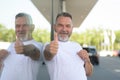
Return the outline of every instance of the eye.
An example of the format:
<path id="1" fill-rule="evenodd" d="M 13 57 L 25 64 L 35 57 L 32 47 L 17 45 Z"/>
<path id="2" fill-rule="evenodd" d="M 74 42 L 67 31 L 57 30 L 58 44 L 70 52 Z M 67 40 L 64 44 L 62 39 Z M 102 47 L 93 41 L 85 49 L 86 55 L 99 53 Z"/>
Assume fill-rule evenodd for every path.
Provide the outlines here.
<path id="1" fill-rule="evenodd" d="M 59 28 L 62 28 L 64 26 L 61 24 L 57 24 L 58 29 Z"/>
<path id="2" fill-rule="evenodd" d="M 24 24 L 23 27 L 25 27 L 29 26 L 29 24 Z"/>
<path id="3" fill-rule="evenodd" d="M 14 26 L 17 28 L 18 28 L 21 26 L 19 25 Z"/>
<path id="4" fill-rule="evenodd" d="M 66 25 L 67 28 L 71 28 L 73 26 L 70 25 Z"/>

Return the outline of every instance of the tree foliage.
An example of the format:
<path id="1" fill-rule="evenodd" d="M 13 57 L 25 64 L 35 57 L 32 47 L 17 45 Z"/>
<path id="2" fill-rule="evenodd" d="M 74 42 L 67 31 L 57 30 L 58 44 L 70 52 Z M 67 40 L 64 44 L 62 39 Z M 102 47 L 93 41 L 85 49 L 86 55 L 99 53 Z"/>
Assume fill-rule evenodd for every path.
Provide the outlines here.
<path id="1" fill-rule="evenodd" d="M 84 45 L 93 45 L 97 47 L 98 48 L 100 48 L 101 44 L 102 42 L 103 44 L 103 34 L 102 36 L 103 30 L 101 29 L 97 29 L 99 30 L 93 29 L 91 30 L 86 30 L 85 32 L 79 33 L 73 33 L 70 39 L 73 41 L 77 41 L 79 44 Z"/>
<path id="2" fill-rule="evenodd" d="M 33 33 L 33 37 L 36 41 L 41 42 L 43 43 L 51 41 L 50 40 L 50 32 L 49 32 L 46 30 L 36 29 Z"/>
<path id="3" fill-rule="evenodd" d="M 91 30 L 87 30 L 84 32 L 79 33 L 75 32 L 74 31 L 70 38 L 71 41 L 75 41 L 82 45 L 93 45 L 97 47 L 97 49 L 101 50 L 103 46 L 104 42 L 104 31 L 103 29 L 99 29 L 95 30 L 97 29 L 93 29 Z M 1 25 L 0 26 L 0 41 L 4 41 L 9 42 L 15 41 L 15 33 L 13 29 L 7 29 L 5 26 Z M 34 30 L 33 34 L 32 34 L 34 39 L 39 42 L 45 43 L 50 41 L 50 32 L 46 30 L 39 29 L 35 29 L 37 30 Z M 120 30 L 116 31 L 115 32 L 115 36 L 116 36 L 114 44 L 113 43 L 114 49 L 118 50 L 116 49 L 120 49 Z M 109 35 L 109 36 L 111 40 L 111 35 Z"/>
<path id="4" fill-rule="evenodd" d="M 3 41 L 10 42 L 15 40 L 15 33 L 13 29 L 7 29 L 5 26 L 1 25 L 0 26 L 0 41 Z"/>

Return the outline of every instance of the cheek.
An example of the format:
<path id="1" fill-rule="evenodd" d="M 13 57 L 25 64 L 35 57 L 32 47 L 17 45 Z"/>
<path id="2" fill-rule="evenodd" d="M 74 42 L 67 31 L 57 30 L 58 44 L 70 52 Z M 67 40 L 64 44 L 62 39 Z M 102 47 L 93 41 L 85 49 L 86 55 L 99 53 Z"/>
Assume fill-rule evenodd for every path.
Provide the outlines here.
<path id="1" fill-rule="evenodd" d="M 26 32 L 31 31 L 32 31 L 32 28 L 28 27 L 24 27 L 24 31 L 28 31 Z"/>
<path id="2" fill-rule="evenodd" d="M 21 28 L 15 28 L 15 31 L 18 32 L 22 30 Z"/>
<path id="3" fill-rule="evenodd" d="M 32 33 L 33 30 L 31 29 L 26 29 L 25 32 L 28 33 Z"/>
<path id="4" fill-rule="evenodd" d="M 16 35 L 17 33 L 17 32 L 20 30 L 16 29 L 15 30 Z"/>
<path id="5" fill-rule="evenodd" d="M 69 29 L 69 32 L 72 33 L 72 30 L 74 29 Z"/>
<path id="6" fill-rule="evenodd" d="M 59 33 L 60 31 L 61 30 L 57 28 L 53 29 L 55 30 L 55 32 Z"/>

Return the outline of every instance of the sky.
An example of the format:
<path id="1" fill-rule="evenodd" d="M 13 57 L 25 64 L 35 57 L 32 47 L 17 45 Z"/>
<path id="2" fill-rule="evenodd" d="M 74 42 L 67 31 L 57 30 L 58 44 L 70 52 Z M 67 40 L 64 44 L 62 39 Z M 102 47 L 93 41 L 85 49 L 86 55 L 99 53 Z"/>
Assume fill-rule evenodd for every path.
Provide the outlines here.
<path id="1" fill-rule="evenodd" d="M 98 0 L 98 1 L 94 7 L 84 21 L 81 26 L 78 30 L 84 29 L 97 28 L 99 27 L 105 29 L 120 30 L 120 0 Z"/>
<path id="2" fill-rule="evenodd" d="M 75 29 L 74 30 L 78 32 L 85 31 L 83 30 L 95 28 L 97 29 L 99 27 L 105 29 L 120 30 L 120 0 L 98 0 L 98 1 L 94 7 L 86 18 L 80 26 L 79 28 Z M 50 25 L 49 23 L 44 17 L 37 9 L 32 3 L 30 0 L 0 0 L 0 24 L 2 24 L 8 28 L 14 28 L 14 18 L 16 14 L 20 12 L 24 12 L 28 13 L 32 16 L 34 23 L 36 26 L 38 28 L 50 30 Z"/>
<path id="3" fill-rule="evenodd" d="M 32 16 L 33 20 L 33 22 L 37 28 L 47 29 L 50 30 L 50 26 L 49 22 L 45 19 L 43 15 L 41 15 L 41 14 L 33 4 L 30 0 L 0 0 L 0 24 L 3 24 L 5 27 L 10 28 L 14 28 L 14 25 L 15 15 L 20 12 L 24 12 L 30 14 Z"/>

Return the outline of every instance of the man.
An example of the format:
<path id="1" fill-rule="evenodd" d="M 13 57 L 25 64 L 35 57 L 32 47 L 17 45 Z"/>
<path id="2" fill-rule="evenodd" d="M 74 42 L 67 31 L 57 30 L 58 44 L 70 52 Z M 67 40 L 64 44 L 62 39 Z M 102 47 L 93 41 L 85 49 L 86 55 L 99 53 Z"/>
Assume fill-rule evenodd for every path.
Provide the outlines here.
<path id="1" fill-rule="evenodd" d="M 16 41 L 14 42 L 9 46 L 8 50 L 0 50 L 0 58 L 4 60 L 4 65 L 3 70 L 1 75 L 0 80 L 36 80 L 37 78 L 38 71 L 40 62 L 39 63 L 40 57 L 42 55 L 40 55 L 42 48 L 42 43 L 39 43 L 34 40 L 33 41 L 32 33 L 34 29 L 34 25 L 32 21 L 32 19 L 30 15 L 25 13 L 20 13 L 16 15 L 15 20 L 15 29 L 16 37 Z"/>
<path id="2" fill-rule="evenodd" d="M 64 12 L 59 14 L 58 14 L 56 18 L 56 22 L 54 26 L 55 33 L 54 38 L 54 40 L 49 43 L 50 44 L 46 43 L 43 49 L 44 58 L 49 72 L 50 78 L 52 80 L 87 80 L 87 76 L 90 76 L 92 73 L 93 67 L 90 61 L 87 51 L 81 49 L 83 48 L 79 45 L 79 44 L 75 42 L 69 41 L 69 37 L 71 36 L 73 28 L 72 17 L 69 13 Z"/>

